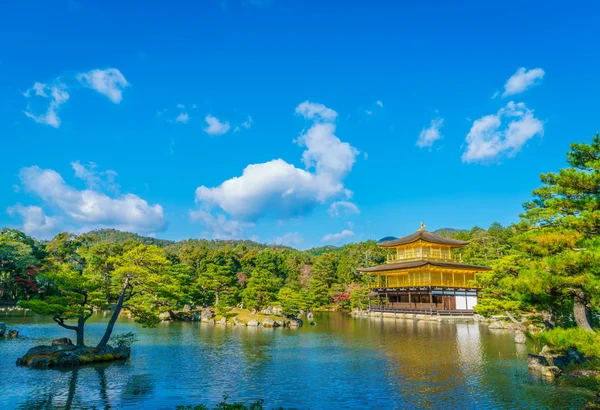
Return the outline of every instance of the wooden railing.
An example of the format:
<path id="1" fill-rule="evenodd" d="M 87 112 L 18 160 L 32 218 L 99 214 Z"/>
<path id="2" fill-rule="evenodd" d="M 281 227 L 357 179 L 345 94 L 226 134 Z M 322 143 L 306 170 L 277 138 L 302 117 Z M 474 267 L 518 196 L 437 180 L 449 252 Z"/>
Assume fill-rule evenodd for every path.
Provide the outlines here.
<path id="1" fill-rule="evenodd" d="M 406 313 L 425 314 L 432 314 L 444 316 L 444 315 L 461 316 L 471 316 L 474 314 L 474 310 L 464 309 L 444 309 L 442 304 L 428 303 L 391 303 L 386 305 L 370 305 L 368 309 L 372 312 Z"/>
<path id="2" fill-rule="evenodd" d="M 442 279 L 434 277 L 430 279 L 420 280 L 412 280 L 406 275 L 401 278 L 407 280 L 395 280 L 396 277 L 390 276 L 378 275 L 378 277 L 370 286 L 370 288 L 384 288 L 407 287 L 449 287 L 472 288 L 477 288 L 477 286 L 470 284 L 471 280 L 469 279 L 464 281 L 462 277 L 456 277 L 454 280 L 450 279 Z"/>
<path id="3" fill-rule="evenodd" d="M 445 255 L 440 252 L 417 251 L 413 250 L 414 251 L 406 251 L 402 254 L 392 254 L 388 255 L 386 259 L 386 263 L 394 263 L 407 261 L 416 260 L 426 259 L 434 261 L 442 261 L 446 262 L 450 261 L 453 262 L 462 263 L 462 256 L 449 254 Z"/>

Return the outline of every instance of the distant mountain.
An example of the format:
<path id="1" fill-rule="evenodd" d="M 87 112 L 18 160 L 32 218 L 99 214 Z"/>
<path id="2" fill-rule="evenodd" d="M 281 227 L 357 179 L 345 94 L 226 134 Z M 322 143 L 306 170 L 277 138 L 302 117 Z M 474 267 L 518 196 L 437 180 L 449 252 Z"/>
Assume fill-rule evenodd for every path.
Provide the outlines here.
<path id="1" fill-rule="evenodd" d="M 100 229 L 89 232 L 98 236 L 103 241 L 113 243 L 122 243 L 128 241 L 132 241 L 149 245 L 155 245 L 161 247 L 165 247 L 174 244 L 175 242 L 170 240 L 160 239 L 144 236 L 129 232 L 125 232 L 114 229 Z"/>
<path id="2" fill-rule="evenodd" d="M 324 246 L 307 249 L 306 252 L 313 256 L 317 256 L 322 254 L 324 253 L 336 251 L 340 249 L 339 247 L 332 245 L 326 245 Z"/>
<path id="3" fill-rule="evenodd" d="M 449 236 L 463 232 L 468 231 L 468 230 L 452 228 L 441 228 L 431 232 L 437 235 L 444 235 Z"/>
<path id="4" fill-rule="evenodd" d="M 397 239 L 399 238 L 392 236 L 387 236 L 385 237 L 380 239 L 378 242 L 379 243 L 385 242 Z"/>
<path id="5" fill-rule="evenodd" d="M 169 246 L 169 250 L 176 250 L 187 244 L 199 245 L 211 249 L 220 249 L 227 246 L 236 247 L 244 247 L 248 249 L 257 249 L 261 250 L 267 248 L 278 249 L 291 248 L 281 245 L 268 245 L 263 243 L 259 243 L 251 240 L 218 240 L 196 239 L 186 239 L 181 241 L 176 242 Z"/>

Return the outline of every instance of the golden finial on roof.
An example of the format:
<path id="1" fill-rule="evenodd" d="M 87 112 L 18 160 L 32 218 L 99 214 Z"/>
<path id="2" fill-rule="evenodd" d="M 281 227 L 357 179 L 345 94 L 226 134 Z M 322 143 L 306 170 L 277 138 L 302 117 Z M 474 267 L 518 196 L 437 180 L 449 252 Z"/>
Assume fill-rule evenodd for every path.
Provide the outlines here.
<path id="1" fill-rule="evenodd" d="M 421 222 L 420 225 L 419 231 L 420 229 L 420 231 L 424 231 L 426 230 L 426 226 L 425 223 Z"/>

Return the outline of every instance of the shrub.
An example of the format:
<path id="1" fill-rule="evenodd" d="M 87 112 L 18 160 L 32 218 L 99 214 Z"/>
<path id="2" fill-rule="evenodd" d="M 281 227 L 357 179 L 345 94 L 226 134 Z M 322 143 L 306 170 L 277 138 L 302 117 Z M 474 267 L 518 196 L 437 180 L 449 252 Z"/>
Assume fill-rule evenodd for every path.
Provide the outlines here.
<path id="1" fill-rule="evenodd" d="M 553 328 L 555 329 L 545 331 L 536 336 L 540 343 L 554 347 L 558 351 L 563 353 L 570 349 L 574 349 L 591 359 L 600 359 L 600 334 L 595 334 L 580 328 Z"/>

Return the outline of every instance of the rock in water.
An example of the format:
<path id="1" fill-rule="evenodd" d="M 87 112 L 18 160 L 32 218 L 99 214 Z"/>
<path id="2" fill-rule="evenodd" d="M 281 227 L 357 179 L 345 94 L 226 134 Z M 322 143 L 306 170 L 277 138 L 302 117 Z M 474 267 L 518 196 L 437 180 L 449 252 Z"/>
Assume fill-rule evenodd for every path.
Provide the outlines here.
<path id="1" fill-rule="evenodd" d="M 494 321 L 489 325 L 489 329 L 504 329 L 504 323 L 499 321 Z"/>
<path id="2" fill-rule="evenodd" d="M 316 326 L 316 322 L 313 321 L 311 322 L 310 323 L 311 326 Z"/>
<path id="3" fill-rule="evenodd" d="M 569 349 L 567 353 L 567 355 L 571 361 L 575 363 L 576 364 L 581 364 L 586 362 L 587 360 L 584 355 L 578 352 L 577 350 L 573 349 Z"/>
<path id="4" fill-rule="evenodd" d="M 261 325 L 264 327 L 272 328 L 281 326 L 279 324 L 279 323 L 271 318 L 265 318 L 262 323 Z"/>
<path id="5" fill-rule="evenodd" d="M 560 375 L 561 371 L 557 366 L 545 366 L 541 368 L 541 374 L 543 378 L 547 381 L 553 381 L 557 378 L 556 377 Z"/>
<path id="6" fill-rule="evenodd" d="M 29 350 L 27 354 L 17 360 L 16 364 L 20 366 L 28 366 L 32 368 L 63 367 L 71 367 L 94 362 L 104 362 L 116 360 L 125 360 L 129 358 L 130 354 L 130 349 L 126 347 L 121 347 L 113 348 L 108 345 L 101 349 L 89 347 L 77 347 L 72 345 L 62 344 L 56 344 L 51 346 L 37 346 Z"/>
<path id="7" fill-rule="evenodd" d="M 10 330 L 6 332 L 6 338 L 17 338 L 18 336 L 18 331 L 16 330 Z"/>
<path id="8" fill-rule="evenodd" d="M 256 320 L 253 319 L 251 320 L 247 323 L 247 326 L 250 326 L 255 327 L 260 325 L 260 323 Z"/>
<path id="9" fill-rule="evenodd" d="M 307 315 L 307 319 L 308 321 L 312 321 L 314 317 L 314 316 L 312 312 L 308 312 Z"/>
<path id="10" fill-rule="evenodd" d="M 6 330 L 6 324 L 4 323 L 0 323 L 0 337 L 4 337 Z"/>
<path id="11" fill-rule="evenodd" d="M 526 342 L 526 336 L 522 331 L 518 330 L 515 334 L 514 341 L 517 344 L 525 344 Z"/>
<path id="12" fill-rule="evenodd" d="M 219 321 L 218 323 L 221 325 L 226 325 L 227 323 L 227 319 L 224 317 L 222 317 Z"/>
<path id="13" fill-rule="evenodd" d="M 288 325 L 291 328 L 297 328 L 302 326 L 303 324 L 302 320 L 298 318 L 290 318 Z"/>
<path id="14" fill-rule="evenodd" d="M 61 338 L 53 340 L 52 343 L 53 346 L 58 345 L 63 345 L 72 346 L 73 344 L 72 340 L 70 338 L 64 337 L 65 338 Z"/>

